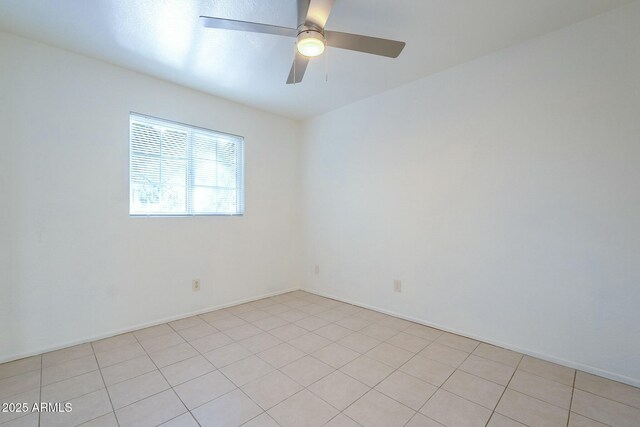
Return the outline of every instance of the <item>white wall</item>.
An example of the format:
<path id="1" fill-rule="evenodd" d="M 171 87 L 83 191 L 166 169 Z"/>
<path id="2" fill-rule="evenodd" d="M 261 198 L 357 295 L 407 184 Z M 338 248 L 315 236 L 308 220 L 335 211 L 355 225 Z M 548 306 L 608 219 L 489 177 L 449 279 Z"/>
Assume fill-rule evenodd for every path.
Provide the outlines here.
<path id="1" fill-rule="evenodd" d="M 640 384 L 640 2 L 627 7 L 326 114 L 305 123 L 302 171 L 304 175 L 305 284 L 311 290 L 383 309 L 631 383 Z M 403 293 L 392 293 L 393 279 L 403 280 Z M 314 276 L 314 264 L 320 264 L 320 276 Z"/>
<path id="2" fill-rule="evenodd" d="M 300 244 L 299 123 L 236 104 L 67 52 L 0 32 L 0 361 L 227 303 L 299 286 Z M 128 216 L 128 123 L 130 110 L 244 136 L 246 143 L 246 213 L 244 217 L 132 218 Z M 197 294 L 191 291 L 191 279 L 200 277 L 203 289 Z"/>

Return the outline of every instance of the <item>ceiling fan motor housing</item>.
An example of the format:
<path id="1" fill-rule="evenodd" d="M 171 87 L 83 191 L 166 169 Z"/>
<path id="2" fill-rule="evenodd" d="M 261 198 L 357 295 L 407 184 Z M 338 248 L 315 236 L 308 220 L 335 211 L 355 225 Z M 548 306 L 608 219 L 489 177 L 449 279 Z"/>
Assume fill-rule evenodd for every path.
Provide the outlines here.
<path id="1" fill-rule="evenodd" d="M 323 32 L 315 28 L 304 26 L 298 34 L 296 44 L 298 52 L 303 55 L 309 57 L 313 57 L 321 55 L 324 51 L 326 43 Z"/>

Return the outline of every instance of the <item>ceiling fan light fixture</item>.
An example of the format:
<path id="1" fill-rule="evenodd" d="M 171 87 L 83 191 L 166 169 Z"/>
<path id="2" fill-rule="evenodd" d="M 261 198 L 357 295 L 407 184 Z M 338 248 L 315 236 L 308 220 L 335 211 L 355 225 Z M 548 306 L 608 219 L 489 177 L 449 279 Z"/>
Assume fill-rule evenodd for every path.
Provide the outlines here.
<path id="1" fill-rule="evenodd" d="M 315 57 L 320 55 L 324 52 L 325 48 L 325 40 L 321 32 L 311 30 L 307 30 L 298 34 L 296 46 L 299 53 L 307 57 Z"/>

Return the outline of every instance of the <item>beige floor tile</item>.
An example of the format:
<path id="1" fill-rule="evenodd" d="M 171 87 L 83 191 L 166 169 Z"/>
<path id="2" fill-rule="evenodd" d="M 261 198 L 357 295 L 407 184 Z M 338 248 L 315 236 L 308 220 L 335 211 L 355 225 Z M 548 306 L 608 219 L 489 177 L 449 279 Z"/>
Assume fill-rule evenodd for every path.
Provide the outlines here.
<path id="1" fill-rule="evenodd" d="M 436 339 L 435 342 L 460 350 L 470 353 L 479 345 L 479 342 L 475 340 L 446 332 Z"/>
<path id="2" fill-rule="evenodd" d="M 185 342 L 184 338 L 182 338 L 179 334 L 175 332 L 171 332 L 171 333 L 152 338 L 146 340 L 141 342 L 142 347 L 144 348 L 147 353 L 151 353 L 159 351 L 167 348 L 172 347 Z"/>
<path id="3" fill-rule="evenodd" d="M 2 427 L 39 427 L 39 413 L 32 413 L 28 415 L 21 416 L 12 420 L 2 424 Z"/>
<path id="4" fill-rule="evenodd" d="M 332 341 L 336 341 L 349 335 L 353 333 L 353 331 L 349 329 L 343 327 L 336 324 L 330 324 L 315 330 L 316 334 L 328 339 Z"/>
<path id="5" fill-rule="evenodd" d="M 520 362 L 523 356 L 522 354 L 485 343 L 480 343 L 477 348 L 473 352 L 473 354 L 491 360 L 516 368 Z"/>
<path id="6" fill-rule="evenodd" d="M 309 386 L 308 389 L 322 399 L 341 411 L 346 408 L 371 389 L 365 385 L 351 377 L 339 371 L 334 372 Z"/>
<path id="7" fill-rule="evenodd" d="M 264 411 L 240 390 L 237 389 L 217 399 L 207 403 L 192 411 L 193 415 L 202 427 L 232 427 L 239 426 L 251 420 L 259 415 Z"/>
<path id="8" fill-rule="evenodd" d="M 185 413 L 162 424 L 158 427 L 199 427 L 199 425 L 190 413 Z"/>
<path id="9" fill-rule="evenodd" d="M 379 340 L 381 341 L 385 341 L 389 339 L 398 334 L 399 331 L 395 329 L 380 325 L 376 324 L 372 324 L 358 331 L 363 334 Z"/>
<path id="10" fill-rule="evenodd" d="M 172 419 L 186 412 L 187 410 L 173 390 L 167 390 L 115 411 L 120 427 L 151 427 L 156 426 Z"/>
<path id="11" fill-rule="evenodd" d="M 431 341 L 403 332 L 401 332 L 387 340 L 386 342 L 395 346 L 411 352 L 415 354 L 422 350 L 431 343 Z"/>
<path id="12" fill-rule="evenodd" d="M 21 359 L 6 363 L 0 364 L 0 381 L 9 377 L 28 372 L 41 369 L 41 356 L 39 355 L 37 356 L 29 357 Z"/>
<path id="13" fill-rule="evenodd" d="M 219 332 L 217 329 L 205 322 L 201 323 L 203 324 L 181 330 L 177 332 L 187 341 L 192 341 Z"/>
<path id="14" fill-rule="evenodd" d="M 570 412 L 569 418 L 569 422 L 568 427 L 608 427 L 607 425 L 588 418 L 578 414 L 574 412 Z"/>
<path id="15" fill-rule="evenodd" d="M 508 386 L 509 388 L 551 404 L 566 409 L 570 409 L 573 388 L 554 381 L 528 373 L 524 371 L 517 370 Z"/>
<path id="16" fill-rule="evenodd" d="M 335 322 L 340 320 L 349 316 L 349 314 L 342 311 L 338 308 L 334 308 L 317 314 L 317 316 L 330 322 Z"/>
<path id="17" fill-rule="evenodd" d="M 142 356 L 101 369 L 102 374 L 105 384 L 109 386 L 135 377 L 157 369 L 157 368 L 150 358 L 146 355 Z"/>
<path id="18" fill-rule="evenodd" d="M 270 314 L 264 311 L 257 309 L 258 310 L 253 310 L 248 312 L 237 314 L 235 315 L 237 316 L 248 322 L 252 322 L 271 316 Z"/>
<path id="19" fill-rule="evenodd" d="M 175 346 L 163 349 L 149 354 L 149 356 L 158 367 L 161 368 L 190 358 L 198 355 L 198 352 L 188 343 L 184 342 Z"/>
<path id="20" fill-rule="evenodd" d="M 329 421 L 324 427 L 362 427 L 353 420 L 342 413 L 340 413 Z"/>
<path id="21" fill-rule="evenodd" d="M 322 312 L 327 311 L 330 309 L 326 307 L 325 306 L 314 303 L 311 304 L 306 306 L 304 306 L 299 308 L 299 310 L 311 315 L 315 315 Z"/>
<path id="22" fill-rule="evenodd" d="M 314 331 L 325 326 L 329 324 L 328 321 L 315 316 L 310 316 L 293 323 L 309 331 Z"/>
<path id="23" fill-rule="evenodd" d="M 335 369 L 311 356 L 306 356 L 288 365 L 284 366 L 279 370 L 304 387 L 308 386 L 333 372 Z"/>
<path id="24" fill-rule="evenodd" d="M 345 365 L 360 356 L 360 354 L 336 343 L 333 343 L 312 353 L 313 356 L 323 362 L 337 369 Z"/>
<path id="25" fill-rule="evenodd" d="M 281 427 L 317 427 L 322 426 L 338 414 L 338 411 L 330 405 L 307 390 L 302 390 L 269 410 L 268 413 Z"/>
<path id="26" fill-rule="evenodd" d="M 434 394 L 420 411 L 420 412 L 428 417 L 449 427 L 457 426 L 476 427 L 485 426 L 491 415 L 492 411 L 475 403 L 441 389 Z"/>
<path id="27" fill-rule="evenodd" d="M 404 426 L 406 427 L 447 427 L 419 413 L 416 413 L 412 419 Z"/>
<path id="28" fill-rule="evenodd" d="M 535 358 L 528 356 L 524 356 L 518 368 L 520 370 L 552 380 L 573 387 L 574 382 L 575 370 L 570 368 Z"/>
<path id="29" fill-rule="evenodd" d="M 258 353 L 266 350 L 276 346 L 282 343 L 282 340 L 266 332 L 261 333 L 256 335 L 249 338 L 243 340 L 239 342 L 240 344 L 252 353 Z"/>
<path id="30" fill-rule="evenodd" d="M 215 399 L 235 389 L 235 385 L 219 372 L 214 371 L 186 382 L 174 388 L 174 390 L 178 395 L 184 404 L 191 410 L 205 403 Z"/>
<path id="31" fill-rule="evenodd" d="M 277 315 L 286 312 L 290 310 L 290 308 L 282 304 L 277 303 L 263 309 L 263 310 L 273 315 Z"/>
<path id="32" fill-rule="evenodd" d="M 437 387 L 427 383 L 413 376 L 404 373 L 400 371 L 395 371 L 375 387 L 375 389 L 409 407 L 415 410 L 419 410 L 436 391 Z"/>
<path id="33" fill-rule="evenodd" d="M 466 359 L 469 355 L 469 353 L 435 342 L 433 342 L 420 352 L 418 354 L 423 357 L 440 362 L 455 368 L 459 367 Z"/>
<path id="34" fill-rule="evenodd" d="M 444 332 L 438 329 L 433 328 L 426 326 L 417 324 L 413 324 L 402 332 L 420 337 L 429 341 L 433 341 L 440 337 Z"/>
<path id="35" fill-rule="evenodd" d="M 366 356 L 361 356 L 342 367 L 340 370 L 372 388 L 394 371 L 394 369 L 388 365 Z"/>
<path id="36" fill-rule="evenodd" d="M 405 330 L 410 326 L 415 324 L 414 323 L 406 320 L 391 316 L 386 317 L 381 319 L 376 322 L 377 324 L 397 330 L 399 332 Z"/>
<path id="37" fill-rule="evenodd" d="M 229 313 L 224 310 L 217 310 L 211 312 L 205 313 L 198 316 L 200 318 L 206 322 L 209 323 L 214 322 L 223 318 L 233 316 Z"/>
<path id="38" fill-rule="evenodd" d="M 243 340 L 259 334 L 263 333 L 263 331 L 257 327 L 251 324 L 246 324 L 225 330 L 224 334 L 237 341 Z"/>
<path id="39" fill-rule="evenodd" d="M 109 413 L 113 411 L 106 389 L 102 389 L 71 400 L 72 411 L 63 413 L 55 412 L 45 412 L 41 413 L 40 424 L 43 427 L 63 427 L 74 426 Z"/>
<path id="40" fill-rule="evenodd" d="M 363 354 L 372 349 L 381 343 L 381 341 L 363 334 L 355 332 L 337 341 L 340 344 L 348 348 Z"/>
<path id="41" fill-rule="evenodd" d="M 300 327 L 294 324 L 288 324 L 271 330 L 270 333 L 275 336 L 282 340 L 287 341 L 294 339 L 309 332 L 305 329 Z"/>
<path id="42" fill-rule="evenodd" d="M 259 353 L 256 355 L 277 369 L 282 367 L 305 356 L 305 353 L 286 343 L 283 343 Z"/>
<path id="43" fill-rule="evenodd" d="M 198 326 L 204 324 L 205 322 L 197 316 L 189 317 L 170 322 L 169 321 L 169 326 L 172 327 L 176 331 L 178 331 Z"/>
<path id="44" fill-rule="evenodd" d="M 108 351 L 126 345 L 134 344 L 138 341 L 132 333 L 127 333 L 119 335 L 113 337 L 107 338 L 93 342 L 92 345 L 95 352 L 96 353 Z"/>
<path id="45" fill-rule="evenodd" d="M 260 299 L 249 303 L 251 306 L 257 309 L 262 309 L 266 307 L 270 306 L 274 304 L 274 302 L 268 298 L 263 298 L 265 299 Z"/>
<path id="46" fill-rule="evenodd" d="M 40 387 L 41 376 L 40 371 L 30 371 L 0 380 L 0 398 L 4 398 L 22 393 Z M 49 377 L 53 376 L 56 371 L 57 373 L 56 367 L 52 367 L 44 370 L 43 373 L 43 382 L 46 385 L 55 381 L 44 381 Z M 44 377 L 44 372 L 52 372 L 49 370 L 54 370 L 54 373 L 49 373 L 47 378 Z M 70 376 L 66 376 L 60 379 L 67 379 Z"/>
<path id="47" fill-rule="evenodd" d="M 495 383 L 467 373 L 463 371 L 455 371 L 443 385 L 442 388 L 450 392 L 487 408 L 493 410 L 504 392 L 505 387 L 499 385 Z"/>
<path id="48" fill-rule="evenodd" d="M 238 386 L 241 386 L 245 384 L 269 373 L 275 369 L 266 362 L 254 355 L 221 368 L 220 371 Z"/>
<path id="49" fill-rule="evenodd" d="M 118 427 L 117 420 L 114 411 L 89 421 L 80 425 L 80 427 Z"/>
<path id="50" fill-rule="evenodd" d="M 265 410 L 267 410 L 288 398 L 303 389 L 300 385 L 279 371 L 274 371 L 243 386 L 242 389 L 252 400 Z"/>
<path id="51" fill-rule="evenodd" d="M 364 427 L 389 427 L 402 426 L 406 423 L 414 416 L 415 412 L 411 409 L 380 393 L 375 390 L 371 390 L 343 412 L 351 418 Z"/>
<path id="52" fill-rule="evenodd" d="M 496 412 L 495 411 L 486 427 L 528 427 L 523 424 L 502 415 Z"/>
<path id="53" fill-rule="evenodd" d="M 472 354 L 466 359 L 460 367 L 461 370 L 505 386 L 508 384 L 515 370 L 515 368 L 496 362 L 476 356 Z"/>
<path id="54" fill-rule="evenodd" d="M 247 312 L 252 311 L 256 308 L 253 306 L 249 304 L 251 303 L 245 303 L 243 304 L 236 305 L 226 308 L 225 310 L 235 315 L 242 313 L 246 313 Z"/>
<path id="55" fill-rule="evenodd" d="M 286 325 L 288 322 L 285 320 L 280 318 L 273 315 L 268 316 L 270 317 L 266 317 L 256 321 L 252 322 L 252 324 L 261 329 L 265 331 L 269 331 L 278 327 Z"/>
<path id="56" fill-rule="evenodd" d="M 74 377 L 42 387 L 41 394 L 41 401 L 46 402 L 65 402 L 75 398 L 101 389 L 105 387 L 100 371 L 96 370 L 91 372 Z"/>
<path id="57" fill-rule="evenodd" d="M 402 371 L 438 387 L 442 385 L 454 371 L 454 368 L 436 361 L 425 358 L 418 355 L 415 356 L 399 369 Z"/>
<path id="58" fill-rule="evenodd" d="M 203 356 L 199 355 L 194 357 L 172 364 L 162 368 L 161 371 L 164 376 L 171 386 L 175 386 L 215 370 L 216 368 L 206 359 Z"/>
<path id="59" fill-rule="evenodd" d="M 51 366 L 65 362 L 82 357 L 93 355 L 93 349 L 90 343 L 82 344 L 43 354 L 42 357 L 42 366 L 45 367 Z"/>
<path id="60" fill-rule="evenodd" d="M 568 419 L 568 411 L 534 398 L 507 388 L 495 411 L 501 414 L 520 422 L 530 427 L 545 427 L 566 426 Z"/>
<path id="61" fill-rule="evenodd" d="M 370 324 L 372 322 L 353 316 L 344 318 L 334 323 L 340 326 L 344 327 L 353 331 L 359 331 Z"/>
<path id="62" fill-rule="evenodd" d="M 640 389 L 608 379 L 600 377 L 577 370 L 575 382 L 575 388 L 631 406 L 640 409 Z"/>
<path id="63" fill-rule="evenodd" d="M 229 315 L 231 316 L 224 317 L 214 320 L 207 322 L 212 326 L 221 331 L 223 331 L 240 326 L 244 325 L 248 323 L 242 319 L 234 315 Z"/>
<path id="64" fill-rule="evenodd" d="M 320 336 L 313 333 L 308 333 L 288 341 L 290 345 L 291 345 L 308 354 L 318 350 L 332 343 L 331 341 L 325 338 Z"/>
<path id="65" fill-rule="evenodd" d="M 295 322 L 300 320 L 309 316 L 310 315 L 299 310 L 293 309 L 288 309 L 290 310 L 277 314 L 277 318 L 278 317 L 289 322 Z"/>
<path id="66" fill-rule="evenodd" d="M 263 413 L 252 419 L 248 422 L 242 425 L 242 427 L 280 427 L 273 418 L 266 413 Z"/>
<path id="67" fill-rule="evenodd" d="M 167 324 L 162 324 L 135 331 L 133 333 L 138 340 L 142 341 L 159 336 L 171 333 L 175 331 Z"/>
<path id="68" fill-rule="evenodd" d="M 393 367 L 397 369 L 414 356 L 414 353 L 405 350 L 387 343 L 381 343 L 366 353 L 366 355 L 374 359 Z"/>
<path id="69" fill-rule="evenodd" d="M 21 416 L 12 420 L 2 424 L 2 427 L 39 427 L 39 413 L 32 413 L 30 414 Z M 117 424 L 114 426 L 117 427 Z"/>
<path id="70" fill-rule="evenodd" d="M 204 354 L 205 357 L 218 369 L 248 357 L 252 355 L 252 353 L 244 347 L 236 342 Z"/>
<path id="71" fill-rule="evenodd" d="M 1 402 L 27 403 L 29 408 L 33 408 L 33 404 L 37 404 L 41 401 L 40 398 L 40 388 L 36 388 L 19 394 L 3 398 Z M 0 423 L 4 427 L 4 423 L 20 418 L 24 417 L 26 414 L 19 412 L 12 412 L 10 411 L 6 412 L 0 411 Z"/>
<path id="72" fill-rule="evenodd" d="M 216 333 L 194 340 L 190 341 L 190 343 L 195 349 L 201 353 L 206 353 L 229 344 L 233 343 L 233 340 L 224 334 L 222 333 Z"/>
<path id="73" fill-rule="evenodd" d="M 170 386 L 159 371 L 153 371 L 148 373 L 114 385 L 109 387 L 108 390 L 114 409 L 118 409 L 162 391 L 167 390 Z"/>
<path id="74" fill-rule="evenodd" d="M 97 360 L 101 368 L 107 367 L 112 365 L 146 355 L 145 349 L 138 343 L 136 342 L 131 344 L 127 344 L 107 351 L 96 353 Z"/>
<path id="75" fill-rule="evenodd" d="M 623 426 L 640 426 L 640 410 L 624 404 L 577 389 L 575 389 L 572 402 L 571 411 L 575 412 L 586 417 L 614 427 Z"/>
<path id="76" fill-rule="evenodd" d="M 42 373 L 42 386 L 46 385 L 99 369 L 94 355 L 87 356 L 72 360 L 59 364 L 43 368 Z M 35 379 L 26 381 L 34 373 L 22 374 L 25 375 L 25 382 L 30 384 L 36 381 Z M 2 383 L 0 380 L 0 394 L 2 394 Z M 39 375 L 37 381 L 40 380 Z"/>

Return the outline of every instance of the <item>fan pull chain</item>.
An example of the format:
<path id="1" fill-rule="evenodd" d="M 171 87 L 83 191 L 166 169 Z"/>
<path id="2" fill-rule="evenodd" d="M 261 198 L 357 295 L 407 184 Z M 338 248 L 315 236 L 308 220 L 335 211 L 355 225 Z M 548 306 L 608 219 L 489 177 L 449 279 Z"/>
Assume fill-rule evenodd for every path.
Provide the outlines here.
<path id="1" fill-rule="evenodd" d="M 329 58 L 329 49 L 325 48 L 324 54 L 325 56 L 325 82 L 328 82 L 328 72 L 329 64 L 328 66 Z"/>

